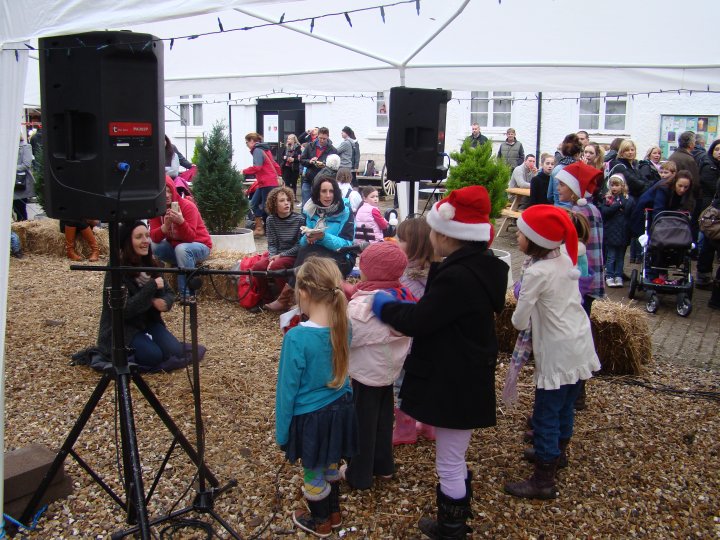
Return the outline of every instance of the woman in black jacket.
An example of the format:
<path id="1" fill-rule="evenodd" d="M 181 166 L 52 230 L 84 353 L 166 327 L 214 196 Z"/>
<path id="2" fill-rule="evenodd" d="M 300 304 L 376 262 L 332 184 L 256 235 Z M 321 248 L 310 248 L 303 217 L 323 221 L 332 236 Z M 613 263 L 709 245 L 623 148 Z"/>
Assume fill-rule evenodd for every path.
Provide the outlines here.
<path id="1" fill-rule="evenodd" d="M 185 347 L 165 326 L 161 314 L 170 310 L 174 302 L 175 294 L 160 274 L 155 272 L 144 272 L 124 273 L 122 281 L 127 290 L 127 297 L 123 311 L 124 337 L 125 346 L 134 349 L 134 362 L 146 370 L 154 371 L 174 369 L 187 363 L 184 359 Z M 155 267 L 161 266 L 151 254 L 151 242 L 147 225 L 140 220 L 133 223 L 121 225 L 119 236 L 120 242 L 120 266 Z M 111 358 L 112 328 L 112 313 L 106 298 L 106 290 L 110 285 L 111 274 L 107 271 L 103 291 L 103 300 L 97 342 L 97 347 L 106 357 Z"/>
<path id="2" fill-rule="evenodd" d="M 720 154 L 720 138 L 712 143 L 708 150 L 707 155 L 700 163 L 700 181 L 703 199 L 700 205 L 701 211 L 705 209 L 715 198 L 720 198 Z M 706 238 L 703 238 L 697 264 L 696 286 L 699 288 L 709 288 L 712 284 L 712 266 L 718 246 Z"/>
<path id="3" fill-rule="evenodd" d="M 638 171 L 643 178 L 647 187 L 650 187 L 660 180 L 660 162 L 662 158 L 662 150 L 657 146 L 652 146 L 647 152 L 644 159 L 638 163 Z"/>
<path id="4" fill-rule="evenodd" d="M 299 176 L 300 164 L 299 160 L 302 150 L 297 138 L 294 134 L 289 134 L 287 140 L 281 164 L 281 172 L 284 184 L 292 190 L 295 197 L 297 182 Z"/>
<path id="5" fill-rule="evenodd" d="M 620 145 L 618 152 L 618 157 L 612 167 L 608 176 L 618 173 L 623 174 L 630 194 L 633 198 L 638 199 L 649 186 L 638 170 L 635 160 L 636 156 L 636 147 L 633 141 L 626 139 Z"/>

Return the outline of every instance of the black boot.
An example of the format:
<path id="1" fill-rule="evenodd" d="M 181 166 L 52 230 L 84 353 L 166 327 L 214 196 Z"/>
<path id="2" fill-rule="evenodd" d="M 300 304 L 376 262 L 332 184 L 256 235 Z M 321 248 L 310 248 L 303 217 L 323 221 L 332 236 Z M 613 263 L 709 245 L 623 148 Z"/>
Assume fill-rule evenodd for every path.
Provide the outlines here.
<path id="1" fill-rule="evenodd" d="M 558 459 L 557 466 L 558 469 L 566 468 L 568 465 L 567 448 L 569 444 L 570 439 L 559 439 L 559 448 L 561 453 Z M 524 450 L 523 455 L 524 459 L 533 463 L 536 461 L 535 452 L 534 448 L 528 448 Z"/>
<path id="2" fill-rule="evenodd" d="M 340 481 L 330 482 L 331 491 L 329 498 L 329 502 L 330 522 L 333 529 L 341 526 L 342 520 L 340 504 Z"/>
<path id="3" fill-rule="evenodd" d="M 472 516 L 470 505 L 471 492 L 467 491 L 465 496 L 461 499 L 453 499 L 442 494 L 439 483 L 436 488 L 437 506 L 437 520 L 424 517 L 419 521 L 418 526 L 423 534 L 434 540 L 449 539 L 465 539 L 473 530 L 466 524 L 466 520 Z M 472 478 L 470 474 L 466 480 L 466 490 Z"/>
<path id="4" fill-rule="evenodd" d="M 527 480 L 520 482 L 506 484 L 504 488 L 508 494 L 518 497 L 537 499 L 553 499 L 557 497 L 558 493 L 555 482 L 555 477 L 557 465 L 557 459 L 550 462 L 535 462 L 534 471 L 533 475 Z"/>
<path id="5" fill-rule="evenodd" d="M 296 510 L 293 514 L 293 521 L 299 528 L 316 536 L 322 538 L 330 536 L 332 529 L 330 519 L 330 494 L 323 499 L 315 501 L 307 499 L 307 505 L 310 511 L 302 510 Z"/>

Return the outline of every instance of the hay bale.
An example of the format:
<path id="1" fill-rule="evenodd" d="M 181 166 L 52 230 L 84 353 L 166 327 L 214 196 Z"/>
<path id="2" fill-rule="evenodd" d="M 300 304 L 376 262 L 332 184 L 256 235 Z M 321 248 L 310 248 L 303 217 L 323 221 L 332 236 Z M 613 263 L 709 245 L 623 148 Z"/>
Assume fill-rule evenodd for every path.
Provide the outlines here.
<path id="1" fill-rule="evenodd" d="M 591 326 L 596 349 L 602 365 L 602 372 L 615 375 L 637 375 L 641 373 L 643 364 L 649 363 L 651 356 L 651 338 L 646 317 L 643 311 L 639 309 L 620 302 L 606 300 L 594 302 L 592 308 Z"/>
<path id="2" fill-rule="evenodd" d="M 66 255 L 64 234 L 60 232 L 59 220 L 47 219 L 17 222 L 12 224 L 12 230 L 18 234 L 24 252 L 65 257 Z M 103 228 L 95 228 L 94 233 L 98 243 L 101 257 L 107 258 L 109 254 L 109 245 L 108 230 Z M 90 248 L 80 235 L 77 235 L 75 243 L 77 253 L 87 258 L 91 252 Z"/>
<path id="3" fill-rule="evenodd" d="M 651 338 L 645 314 L 642 310 L 617 302 L 606 300 L 594 302 L 592 308 L 591 326 L 595 347 L 602 366 L 602 373 L 617 375 L 637 375 L 641 373 L 643 365 L 651 360 Z M 504 310 L 496 318 L 496 332 L 498 340 L 499 352 L 511 354 L 514 348 L 518 332 L 512 325 L 511 320 L 516 304 L 512 291 L 508 289 Z"/>

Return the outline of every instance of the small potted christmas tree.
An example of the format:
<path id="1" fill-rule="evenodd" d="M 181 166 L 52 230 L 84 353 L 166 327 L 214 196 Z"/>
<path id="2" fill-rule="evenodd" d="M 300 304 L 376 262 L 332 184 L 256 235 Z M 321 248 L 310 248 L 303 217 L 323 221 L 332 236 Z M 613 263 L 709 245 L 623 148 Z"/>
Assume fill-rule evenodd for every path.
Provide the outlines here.
<path id="1" fill-rule="evenodd" d="M 487 189 L 491 203 L 490 217 L 492 221 L 501 216 L 501 211 L 505 208 L 508 200 L 506 190 L 508 186 L 511 174 L 510 168 L 503 160 L 493 156 L 492 144 L 490 140 L 473 148 L 468 140 L 463 144 L 460 152 L 450 152 L 450 158 L 457 163 L 450 169 L 445 186 L 446 190 L 446 196 L 453 190 L 472 185 L 481 185 Z M 493 253 L 510 265 L 510 252 L 494 249 Z M 507 286 L 512 286 L 512 273 L 510 272 Z"/>
<path id="2" fill-rule="evenodd" d="M 232 163 L 232 148 L 223 123 L 218 122 L 214 124 L 208 139 L 196 141 L 195 151 L 197 172 L 193 179 L 193 195 L 205 223 L 212 237 L 214 249 L 248 252 L 256 251 L 252 233 L 249 229 L 239 228 L 240 224 L 244 224 L 250 203 L 243 193 L 243 176 Z M 252 242 L 251 248 L 247 242 Z"/>

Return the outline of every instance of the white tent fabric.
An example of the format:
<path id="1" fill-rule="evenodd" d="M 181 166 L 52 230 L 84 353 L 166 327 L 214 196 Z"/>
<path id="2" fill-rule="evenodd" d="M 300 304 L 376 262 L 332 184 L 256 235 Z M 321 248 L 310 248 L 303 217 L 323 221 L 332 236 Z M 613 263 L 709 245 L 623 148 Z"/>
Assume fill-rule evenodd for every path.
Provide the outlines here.
<path id="1" fill-rule="evenodd" d="M 396 0 L 292 0 L 282 1 L 258 0 L 65 0 L 3 1 L 0 13 L 0 187 L 11 196 L 17 148 L 17 131 L 26 79 L 27 53 L 23 44 L 39 37 L 108 29 L 133 29 L 165 38 L 176 37 L 172 51 L 165 42 L 166 96 L 272 90 L 334 92 L 382 91 L 396 85 L 464 90 L 550 91 L 654 91 L 662 89 L 720 90 L 720 67 L 710 29 L 720 17 L 720 1 L 700 1 L 689 7 L 672 0 L 657 0 L 651 4 L 621 0 L 463 0 L 421 0 L 419 16 L 414 2 L 390 6 Z M 7 287 L 9 203 L 0 208 L 0 233 L 5 248 L 0 248 L 0 287 Z M 229 31 L 279 19 L 284 14 L 286 20 L 316 16 L 313 34 L 308 21 L 248 30 Z M 351 14 L 352 28 L 341 13 L 386 3 L 384 24 L 379 9 Z M 226 32 L 190 40 L 181 37 L 218 30 L 219 17 Z M 3 294 L 0 303 L 0 330 L 4 337 L 6 300 Z M 0 348 L 0 379 L 4 378 L 3 353 Z M 320 18 L 331 11 L 341 14 L 335 17 Z"/>

